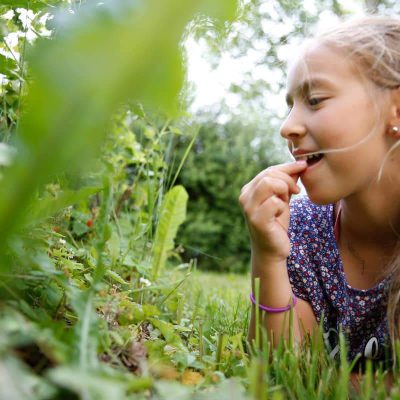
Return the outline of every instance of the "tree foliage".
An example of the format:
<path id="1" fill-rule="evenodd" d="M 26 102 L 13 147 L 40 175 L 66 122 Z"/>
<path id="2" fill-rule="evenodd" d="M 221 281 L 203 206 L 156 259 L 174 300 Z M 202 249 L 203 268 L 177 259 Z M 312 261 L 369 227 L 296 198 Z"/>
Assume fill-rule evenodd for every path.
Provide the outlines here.
<path id="1" fill-rule="evenodd" d="M 268 124 L 262 128 L 256 123 L 246 124 L 237 119 L 223 125 L 213 122 L 204 123 L 200 128 L 195 144 L 178 179 L 181 184 L 186 188 L 189 194 L 188 217 L 180 232 L 178 239 L 183 245 L 186 258 L 196 257 L 200 268 L 222 271 L 243 272 L 247 270 L 250 253 L 249 249 L 247 232 L 244 219 L 238 203 L 238 198 L 241 187 L 259 172 L 269 166 L 284 161 L 285 153 L 280 145 L 274 142 L 276 134 Z"/>

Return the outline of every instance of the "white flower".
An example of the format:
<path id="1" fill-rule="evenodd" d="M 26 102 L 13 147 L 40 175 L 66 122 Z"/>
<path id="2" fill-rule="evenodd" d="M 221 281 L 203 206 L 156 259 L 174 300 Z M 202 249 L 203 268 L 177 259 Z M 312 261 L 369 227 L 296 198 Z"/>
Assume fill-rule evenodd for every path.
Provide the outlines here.
<path id="1" fill-rule="evenodd" d="M 2 18 L 6 19 L 7 20 L 11 20 L 14 16 L 14 11 L 12 10 L 7 11 L 4 15 L 3 13 Z"/>
<path id="2" fill-rule="evenodd" d="M 67 243 L 66 242 L 64 239 L 60 238 L 59 241 L 59 243 L 63 245 Z"/>
<path id="3" fill-rule="evenodd" d="M 19 15 L 19 17 L 18 17 L 22 24 L 25 30 L 31 28 L 32 24 L 33 19 L 34 21 L 35 15 L 32 10 L 28 10 L 23 8 L 17 8 L 17 10 L 16 10 Z"/>
<path id="4" fill-rule="evenodd" d="M 145 285 L 146 286 L 150 286 L 151 284 L 151 283 L 148 279 L 141 277 L 140 276 L 139 282 Z"/>

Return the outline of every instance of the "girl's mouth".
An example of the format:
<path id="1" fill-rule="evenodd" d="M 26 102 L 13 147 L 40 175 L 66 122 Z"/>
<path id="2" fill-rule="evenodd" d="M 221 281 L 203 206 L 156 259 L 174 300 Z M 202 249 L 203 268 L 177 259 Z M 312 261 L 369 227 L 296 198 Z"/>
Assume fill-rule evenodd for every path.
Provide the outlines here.
<path id="1" fill-rule="evenodd" d="M 323 157 L 323 154 L 319 153 L 315 153 L 307 156 L 299 156 L 295 158 L 298 160 L 306 160 L 308 167 L 310 167 L 314 165 L 320 161 Z"/>

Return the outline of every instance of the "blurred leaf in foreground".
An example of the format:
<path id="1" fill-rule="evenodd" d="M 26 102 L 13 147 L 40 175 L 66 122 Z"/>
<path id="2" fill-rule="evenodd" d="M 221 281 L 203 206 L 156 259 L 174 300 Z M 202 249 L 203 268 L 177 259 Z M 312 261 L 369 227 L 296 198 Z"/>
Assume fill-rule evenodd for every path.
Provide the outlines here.
<path id="1" fill-rule="evenodd" d="M 101 3 L 91 2 L 80 8 L 76 14 L 60 13 L 55 22 L 55 38 L 40 40 L 28 57 L 32 80 L 25 103 L 25 110 L 20 123 L 15 145 L 18 150 L 13 165 L 5 172 L 0 194 L 0 243 L 4 244 L 11 233 L 30 216 L 24 211 L 35 190 L 56 175 L 66 171 L 82 173 L 99 149 L 105 135 L 110 117 L 123 102 L 131 99 L 162 108 L 170 113 L 177 113 L 177 97 L 183 83 L 183 71 L 179 45 L 186 25 L 196 14 L 205 13 L 212 17 L 231 18 L 235 12 L 236 0 L 228 0 L 216 2 L 206 0 L 159 0 L 133 1 L 114 0 Z"/>

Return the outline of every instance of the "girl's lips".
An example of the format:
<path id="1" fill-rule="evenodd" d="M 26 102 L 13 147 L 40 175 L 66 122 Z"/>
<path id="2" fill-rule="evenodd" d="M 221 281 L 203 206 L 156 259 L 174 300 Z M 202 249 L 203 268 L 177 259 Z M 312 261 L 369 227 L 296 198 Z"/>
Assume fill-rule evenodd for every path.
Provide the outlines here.
<path id="1" fill-rule="evenodd" d="M 297 155 L 293 154 L 297 162 L 298 161 L 303 160 L 307 161 L 307 163 L 311 165 L 312 164 L 319 160 L 319 159 L 323 157 L 323 153 L 315 152 L 311 152 L 313 153 L 306 153 Z"/>
<path id="2" fill-rule="evenodd" d="M 309 171 L 313 170 L 320 164 L 324 157 L 323 155 L 318 161 L 312 163 L 308 163 L 308 160 L 307 162 L 308 166 L 307 167 L 301 174 L 301 175 L 305 174 Z"/>
<path id="3" fill-rule="evenodd" d="M 296 160 L 306 160 L 313 157 L 314 156 L 318 156 L 322 155 L 319 151 L 315 150 L 307 149 L 293 149 L 295 150 L 291 151 L 293 156 Z"/>

